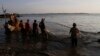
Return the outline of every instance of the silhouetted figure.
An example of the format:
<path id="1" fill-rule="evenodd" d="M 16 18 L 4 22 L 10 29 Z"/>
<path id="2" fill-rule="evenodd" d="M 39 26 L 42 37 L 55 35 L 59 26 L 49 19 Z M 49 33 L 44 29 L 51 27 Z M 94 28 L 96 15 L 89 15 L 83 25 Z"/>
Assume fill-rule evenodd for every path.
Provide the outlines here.
<path id="1" fill-rule="evenodd" d="M 23 23 L 22 19 L 21 21 L 20 19 L 19 27 L 20 27 L 21 39 L 24 44 L 25 41 L 25 29 Z"/>
<path id="2" fill-rule="evenodd" d="M 25 24 L 25 31 L 28 36 L 29 33 L 31 28 L 29 22 L 29 20 L 27 20 L 27 22 Z"/>
<path id="3" fill-rule="evenodd" d="M 19 27 L 20 27 L 20 31 L 23 32 L 24 31 L 24 27 L 23 22 L 24 21 L 20 20 Z"/>
<path id="4" fill-rule="evenodd" d="M 16 18 L 15 17 L 14 22 L 15 30 L 13 31 L 18 32 L 19 30 L 19 20 Z"/>
<path id="5" fill-rule="evenodd" d="M 14 25 L 13 24 L 12 15 L 9 20 L 7 21 L 9 22 L 5 22 L 4 28 L 5 28 L 6 40 L 7 43 L 10 43 L 11 42 L 12 32 L 12 27 L 10 27 Z"/>
<path id="6" fill-rule="evenodd" d="M 9 31 L 8 24 L 6 21 L 4 27 L 5 29 L 5 34 L 8 34 L 10 30 Z"/>
<path id="7" fill-rule="evenodd" d="M 42 38 L 42 44 L 43 42 L 42 48 L 45 49 L 47 48 L 47 40 L 48 38 L 45 25 L 44 22 L 45 19 L 43 17 L 41 21 L 39 24 L 40 30 L 41 30 Z"/>
<path id="8" fill-rule="evenodd" d="M 5 22 L 4 29 L 5 27 L 5 33 L 6 37 L 5 41 L 6 39 L 6 43 L 10 43 L 11 37 L 11 32 L 9 28 L 8 27 L 8 22 Z"/>
<path id="9" fill-rule="evenodd" d="M 45 33 L 45 27 L 44 20 L 46 20 L 42 18 L 41 22 L 39 24 L 39 28 L 40 26 L 41 33 Z"/>
<path id="10" fill-rule="evenodd" d="M 77 39 L 79 32 L 78 28 L 76 27 L 76 23 L 73 23 L 73 27 L 70 29 L 71 37 L 72 46 L 77 46 Z"/>
<path id="11" fill-rule="evenodd" d="M 38 25 L 36 20 L 34 20 L 33 27 L 33 33 L 35 43 L 37 40 L 38 42 Z"/>
<path id="12" fill-rule="evenodd" d="M 27 22 L 25 24 L 25 34 L 26 38 L 25 36 L 25 42 L 28 43 L 30 42 L 30 37 L 29 39 L 30 34 L 29 36 L 31 28 L 29 22 L 29 20 L 27 20 Z"/>

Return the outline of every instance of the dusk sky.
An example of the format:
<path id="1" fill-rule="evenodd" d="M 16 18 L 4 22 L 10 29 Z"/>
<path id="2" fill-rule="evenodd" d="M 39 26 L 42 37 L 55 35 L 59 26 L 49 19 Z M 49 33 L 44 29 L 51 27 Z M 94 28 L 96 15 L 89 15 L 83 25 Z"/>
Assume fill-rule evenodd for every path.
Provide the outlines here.
<path id="1" fill-rule="evenodd" d="M 100 0 L 0 0 L 0 13 L 2 13 L 2 3 L 5 9 L 6 7 L 7 11 L 7 12 L 12 13 L 12 12 L 17 13 L 100 13 Z"/>

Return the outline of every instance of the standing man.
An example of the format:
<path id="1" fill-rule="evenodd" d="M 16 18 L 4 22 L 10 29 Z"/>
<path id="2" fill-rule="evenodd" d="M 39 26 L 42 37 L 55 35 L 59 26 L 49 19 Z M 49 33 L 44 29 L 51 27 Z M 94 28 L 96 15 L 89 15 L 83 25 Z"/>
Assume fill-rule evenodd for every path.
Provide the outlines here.
<path id="1" fill-rule="evenodd" d="M 26 24 L 25 22 L 25 27 L 26 35 L 29 35 L 29 33 L 31 29 L 29 22 L 29 20 L 28 18 Z"/>
<path id="2" fill-rule="evenodd" d="M 19 27 L 20 27 L 21 39 L 24 44 L 25 38 L 25 30 L 24 25 L 22 20 L 20 20 Z"/>
<path id="3" fill-rule="evenodd" d="M 29 35 L 30 37 L 31 28 L 29 23 L 29 19 L 27 19 L 27 22 L 25 24 L 25 34 L 26 38 L 25 36 L 25 42 L 28 43 L 30 42 L 30 38 Z"/>
<path id="4" fill-rule="evenodd" d="M 39 24 L 40 29 L 42 34 L 45 33 L 45 27 L 44 20 L 46 19 L 42 18 L 40 23 Z"/>
<path id="5" fill-rule="evenodd" d="M 42 46 L 43 49 L 47 49 L 47 43 L 48 45 L 47 41 L 48 37 L 46 30 L 45 23 L 44 22 L 45 18 L 42 18 L 40 23 L 39 24 L 40 29 L 41 31 L 42 37 L 42 41 L 43 45 Z"/>
<path id="6" fill-rule="evenodd" d="M 75 46 L 77 46 L 77 40 L 78 42 L 77 38 L 79 34 L 79 31 L 77 27 L 75 26 L 77 26 L 76 23 L 73 23 L 73 27 L 70 29 L 71 37 L 72 47 Z"/>
<path id="7" fill-rule="evenodd" d="M 36 42 L 38 39 L 38 25 L 36 20 L 34 20 L 33 27 L 33 31 L 34 41 Z"/>

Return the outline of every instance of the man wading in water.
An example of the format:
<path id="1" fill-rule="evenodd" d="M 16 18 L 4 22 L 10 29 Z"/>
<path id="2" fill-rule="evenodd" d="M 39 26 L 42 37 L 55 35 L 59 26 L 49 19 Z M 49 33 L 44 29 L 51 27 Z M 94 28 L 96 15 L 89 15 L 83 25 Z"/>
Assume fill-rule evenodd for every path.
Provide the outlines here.
<path id="1" fill-rule="evenodd" d="M 42 18 L 40 24 L 39 22 L 40 31 L 41 29 L 42 39 L 42 43 L 44 43 L 42 47 L 44 48 L 42 49 L 47 49 L 47 43 L 48 45 L 47 41 L 48 37 L 45 25 L 44 20 L 45 22 L 45 18 Z"/>
<path id="2" fill-rule="evenodd" d="M 73 48 L 73 46 L 77 46 L 77 40 L 78 42 L 77 38 L 79 34 L 79 31 L 77 27 L 75 26 L 77 26 L 76 23 L 73 23 L 73 26 L 70 30 L 71 36 L 71 40 L 72 44 L 71 42 Z"/>

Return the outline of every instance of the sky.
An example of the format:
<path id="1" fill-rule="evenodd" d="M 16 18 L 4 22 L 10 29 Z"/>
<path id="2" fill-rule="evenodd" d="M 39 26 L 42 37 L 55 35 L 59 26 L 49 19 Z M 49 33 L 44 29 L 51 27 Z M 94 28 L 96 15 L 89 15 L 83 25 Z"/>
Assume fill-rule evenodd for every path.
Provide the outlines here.
<path id="1" fill-rule="evenodd" d="M 4 7 L 4 8 L 7 9 L 8 14 L 9 13 L 100 13 L 100 0 L 0 0 L 0 13 L 2 13 L 2 3 Z"/>

